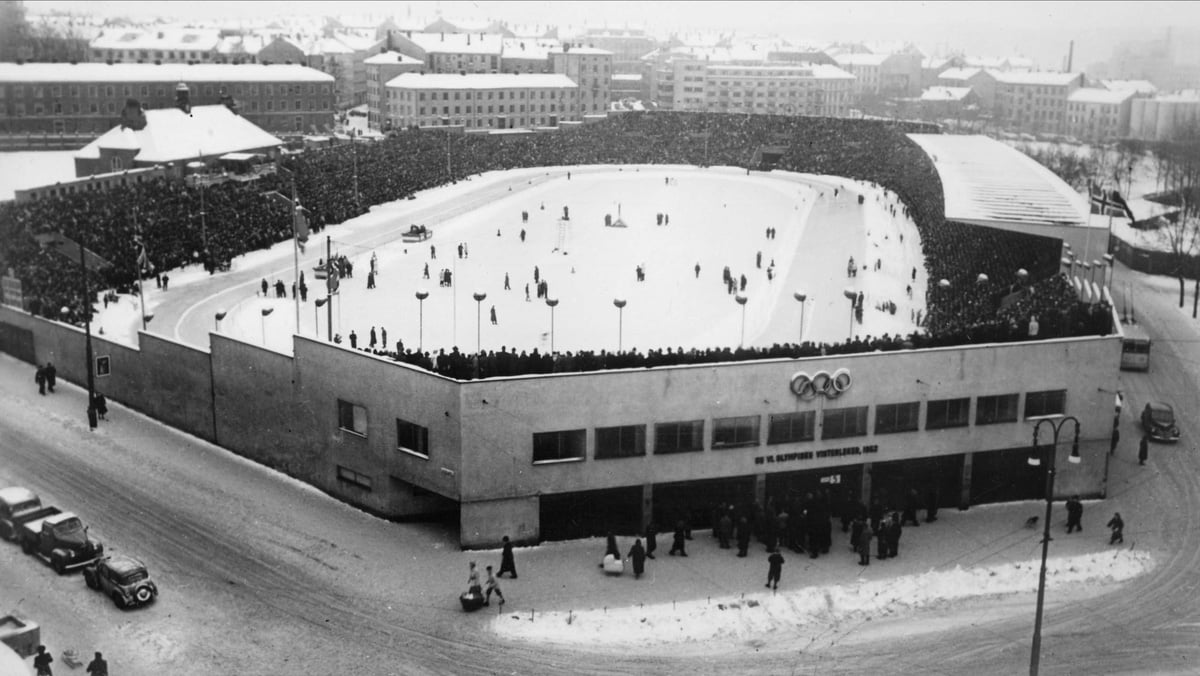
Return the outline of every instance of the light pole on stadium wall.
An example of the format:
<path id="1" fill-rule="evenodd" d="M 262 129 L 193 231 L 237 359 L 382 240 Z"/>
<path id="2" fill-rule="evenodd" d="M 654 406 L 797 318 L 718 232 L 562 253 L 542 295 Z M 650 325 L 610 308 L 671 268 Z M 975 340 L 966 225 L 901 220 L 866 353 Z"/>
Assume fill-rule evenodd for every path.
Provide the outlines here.
<path id="1" fill-rule="evenodd" d="M 477 301 L 477 355 L 481 350 L 481 302 L 487 298 L 487 293 L 478 291 L 473 294 L 473 298 Z"/>
<path id="2" fill-rule="evenodd" d="M 744 347 L 745 321 L 745 307 L 748 300 L 748 297 L 742 294 L 737 294 L 735 297 L 735 301 L 740 305 L 742 310 L 741 317 L 741 330 L 739 344 L 739 348 Z"/>
<path id="3" fill-rule="evenodd" d="M 423 301 L 429 296 L 429 292 L 423 288 L 415 291 L 415 296 L 419 303 L 419 332 L 418 351 L 423 354 Z"/>
<path id="4" fill-rule="evenodd" d="M 853 340 L 853 327 L 857 293 L 851 288 L 848 287 L 844 289 L 843 294 L 850 302 L 850 312 L 849 335 L 848 340 Z"/>
<path id="5" fill-rule="evenodd" d="M 1046 462 L 1045 498 L 1046 504 L 1044 520 L 1044 528 L 1034 631 L 1031 648 L 1030 667 L 1030 676 L 1038 676 L 1040 664 L 1041 634 L 1050 528 L 1056 458 L 1060 432 L 1067 422 L 1074 422 L 1074 438 L 1071 452 L 1067 460 L 1073 464 L 1080 464 L 1079 443 L 1080 430 L 1078 418 L 1059 414 L 1031 417 L 1026 421 L 1036 421 L 1033 433 L 1033 441 L 1027 464 L 1036 467 L 1041 466 L 1044 454 Z M 1050 446 L 1042 448 L 1038 447 L 1038 433 L 1043 423 L 1050 423 L 1053 430 L 1053 440 Z"/>
<path id="6" fill-rule="evenodd" d="M 798 291 L 794 291 L 793 296 L 800 304 L 800 336 L 799 343 L 803 344 L 804 326 L 804 312 L 807 295 Z"/>
<path id="7" fill-rule="evenodd" d="M 618 309 L 619 322 L 618 343 L 618 353 L 622 352 L 623 338 L 623 309 L 626 305 L 627 301 L 616 297 L 613 301 L 614 306 Z"/>
<path id="8" fill-rule="evenodd" d="M 550 345 L 550 352 L 552 356 L 554 353 L 554 342 L 555 334 L 554 311 L 555 307 L 559 304 L 559 300 L 557 299 L 546 298 L 545 302 L 550 309 L 551 326 L 550 335 L 551 342 Z"/>

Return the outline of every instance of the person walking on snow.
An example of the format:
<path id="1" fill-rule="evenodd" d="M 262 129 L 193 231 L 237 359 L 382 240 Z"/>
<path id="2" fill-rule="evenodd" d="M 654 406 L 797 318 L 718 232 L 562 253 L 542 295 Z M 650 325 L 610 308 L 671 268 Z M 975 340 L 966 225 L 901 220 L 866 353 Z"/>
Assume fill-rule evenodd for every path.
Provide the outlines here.
<path id="1" fill-rule="evenodd" d="M 1144 466 L 1146 461 L 1148 458 L 1148 435 L 1143 434 L 1139 443 L 1139 449 L 1138 453 L 1139 465 Z"/>
<path id="2" fill-rule="evenodd" d="M 635 579 L 639 579 L 643 573 L 645 564 L 646 554 L 640 538 L 637 538 L 629 553 L 627 558 L 631 561 Z"/>
<path id="3" fill-rule="evenodd" d="M 677 522 L 673 537 L 673 543 L 672 548 L 668 551 L 669 555 L 674 556 L 677 552 L 684 557 L 688 556 L 685 550 L 685 523 L 681 520 Z"/>
<path id="4" fill-rule="evenodd" d="M 1114 513 L 1114 515 L 1106 525 L 1111 529 L 1110 545 L 1119 543 L 1123 544 L 1123 531 L 1124 523 L 1119 513 Z"/>
<path id="5" fill-rule="evenodd" d="M 486 566 L 486 591 L 484 605 L 490 605 L 490 597 L 494 592 L 499 599 L 499 605 L 504 605 L 505 600 L 500 588 L 493 574 L 492 566 Z"/>
<path id="6" fill-rule="evenodd" d="M 778 549 L 769 556 L 769 568 L 767 582 L 765 586 L 774 590 L 777 590 L 779 582 L 781 578 L 781 572 L 784 559 Z"/>
<path id="7" fill-rule="evenodd" d="M 499 572 L 497 573 L 497 577 L 502 577 L 506 572 L 511 573 L 512 579 L 517 579 L 518 575 L 515 569 L 515 561 L 513 551 L 513 546 L 508 536 L 502 538 L 503 547 L 502 552 L 502 559 Z"/>
<path id="8" fill-rule="evenodd" d="M 38 386 L 39 390 L 39 394 L 44 396 L 46 393 L 46 378 L 45 367 L 39 365 L 35 373 L 35 382 Z"/>
<path id="9" fill-rule="evenodd" d="M 493 304 L 490 309 L 490 320 L 492 325 L 497 325 L 497 317 L 496 310 Z"/>
<path id="10" fill-rule="evenodd" d="M 45 645 L 39 645 L 33 663 L 36 676 L 52 676 L 51 663 L 54 661 L 52 655 L 46 651 Z"/>
<path id="11" fill-rule="evenodd" d="M 1066 502 L 1067 518 L 1067 534 L 1073 533 L 1076 530 L 1082 531 L 1081 519 L 1083 511 L 1083 507 L 1077 495 L 1071 498 Z"/>

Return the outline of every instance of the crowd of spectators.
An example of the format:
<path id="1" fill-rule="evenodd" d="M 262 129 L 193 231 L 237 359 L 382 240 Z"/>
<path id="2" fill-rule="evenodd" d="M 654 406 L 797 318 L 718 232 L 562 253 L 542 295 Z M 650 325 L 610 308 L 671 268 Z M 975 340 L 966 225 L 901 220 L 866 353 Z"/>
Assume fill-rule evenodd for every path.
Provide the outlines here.
<path id="1" fill-rule="evenodd" d="M 928 126 L 874 120 L 655 112 L 626 114 L 558 133 L 503 136 L 406 129 L 379 142 L 347 144 L 290 155 L 280 161 L 288 171 L 264 175 L 255 181 L 222 183 L 202 188 L 171 179 L 0 206 L 0 260 L 22 279 L 34 313 L 58 319 L 64 306 L 71 321 L 78 321 L 84 311 L 72 263 L 40 250 L 33 235 L 57 231 L 80 242 L 113 264 L 88 276 L 92 289 L 130 290 L 138 277 L 139 257 L 143 244 L 150 263 L 162 270 L 200 262 L 212 273 L 225 267 L 232 258 L 292 237 L 292 224 L 287 204 L 264 196 L 273 190 L 290 196 L 292 183 L 315 231 L 365 213 L 369 206 L 414 196 L 418 192 L 489 171 L 538 166 L 665 163 L 781 170 L 846 177 L 884 186 L 899 198 L 920 231 L 929 280 L 947 280 L 948 286 L 930 283 L 924 332 L 901 338 L 887 337 L 824 345 L 781 345 L 759 348 L 546 354 L 461 355 L 456 349 L 427 356 L 395 352 L 392 357 L 456 378 L 575 371 L 801 356 L 1028 338 L 1029 318 L 1039 317 L 1041 336 L 1107 332 L 1108 328 L 1088 305 L 1078 301 L 1058 272 L 1058 240 L 946 222 L 944 216 L 942 186 L 930 158 L 904 134 L 936 131 Z M 1019 302 L 1003 304 L 1020 290 Z M 1029 273 L 1018 280 L 1018 268 Z"/>

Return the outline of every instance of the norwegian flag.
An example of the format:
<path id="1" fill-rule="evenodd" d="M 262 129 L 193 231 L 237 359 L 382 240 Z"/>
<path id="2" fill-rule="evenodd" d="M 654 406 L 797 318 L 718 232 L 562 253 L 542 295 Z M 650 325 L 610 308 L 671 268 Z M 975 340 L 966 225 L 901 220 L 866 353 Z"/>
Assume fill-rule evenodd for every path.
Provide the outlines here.
<path id="1" fill-rule="evenodd" d="M 1117 216 L 1129 219 L 1131 221 L 1135 220 L 1126 202 L 1116 190 L 1107 191 L 1094 183 L 1089 183 L 1090 213 L 1095 214 Z"/>

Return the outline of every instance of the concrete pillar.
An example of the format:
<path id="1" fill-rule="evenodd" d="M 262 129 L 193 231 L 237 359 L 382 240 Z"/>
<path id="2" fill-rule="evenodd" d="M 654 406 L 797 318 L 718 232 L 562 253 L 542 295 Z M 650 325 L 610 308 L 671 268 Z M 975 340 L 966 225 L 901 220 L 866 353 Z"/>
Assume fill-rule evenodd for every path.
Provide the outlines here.
<path id="1" fill-rule="evenodd" d="M 643 484 L 642 491 L 641 520 L 641 533 L 645 533 L 646 529 L 653 517 L 653 484 Z"/>
<path id="2" fill-rule="evenodd" d="M 754 497 L 756 504 L 765 506 L 766 502 L 766 474 L 759 474 L 755 476 Z"/>
<path id="3" fill-rule="evenodd" d="M 872 501 L 871 495 L 872 485 L 872 473 L 873 463 L 864 463 L 862 467 L 861 486 L 860 502 L 865 505 L 870 506 Z"/>
<path id="4" fill-rule="evenodd" d="M 971 488 L 972 478 L 973 452 L 966 452 L 963 456 L 963 462 L 959 504 L 959 509 L 965 511 L 971 503 Z"/>

